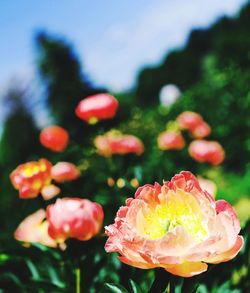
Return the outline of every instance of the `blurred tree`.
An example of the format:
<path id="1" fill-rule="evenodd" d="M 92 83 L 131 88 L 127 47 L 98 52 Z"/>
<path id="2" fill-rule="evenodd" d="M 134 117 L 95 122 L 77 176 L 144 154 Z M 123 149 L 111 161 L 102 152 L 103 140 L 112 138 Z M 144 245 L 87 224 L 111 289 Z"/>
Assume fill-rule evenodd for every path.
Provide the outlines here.
<path id="1" fill-rule="evenodd" d="M 0 154 L 0 164 L 5 165 L 12 166 L 16 164 L 21 163 L 29 158 L 30 154 L 35 152 L 38 147 L 38 131 L 35 125 L 33 117 L 29 108 L 28 100 L 30 100 L 27 89 L 23 89 L 13 86 L 7 93 L 4 98 L 4 103 L 6 108 L 7 114 L 3 130 L 3 132 L 0 144 L 1 151 Z"/>
<path id="2" fill-rule="evenodd" d="M 183 49 L 173 51 L 169 53 L 161 65 L 157 67 L 145 68 L 139 73 L 136 91 L 139 104 L 144 105 L 150 105 L 158 103 L 158 97 L 160 89 L 166 84 L 171 83 L 178 85 L 183 90 L 185 90 L 198 81 L 201 74 L 201 66 L 200 66 L 202 58 L 210 49 L 210 44 L 211 34 L 209 29 L 196 29 L 191 32 L 187 46 Z"/>
<path id="3" fill-rule="evenodd" d="M 20 211 L 23 205 L 19 200 L 16 192 L 11 185 L 9 178 L 9 175 L 14 168 L 18 165 L 34 158 L 33 156 L 39 149 L 38 132 L 32 115 L 29 101 L 32 100 L 27 89 L 23 89 L 14 84 L 7 92 L 3 99 L 6 112 L 6 117 L 0 144 L 0 177 L 1 181 L 0 188 L 1 199 L 0 212 L 0 225 L 4 227 L 3 231 L 10 233 L 12 238 L 13 230 L 18 221 L 22 216 L 18 214 L 16 217 L 8 217 L 9 212 L 13 208 Z M 33 207 L 32 203 L 29 207 Z"/>
<path id="4" fill-rule="evenodd" d="M 142 106 L 149 106 L 158 103 L 158 97 L 161 87 L 166 84 L 173 83 L 177 85 L 183 91 L 187 90 L 202 79 L 202 65 L 203 59 L 208 54 L 214 54 L 217 58 L 219 68 L 223 69 L 232 63 L 236 64 L 241 68 L 249 68 L 250 62 L 250 40 L 249 36 L 250 16 L 250 4 L 248 0 L 238 16 L 230 18 L 228 17 L 222 17 L 213 25 L 207 29 L 196 29 L 191 32 L 186 44 L 183 48 L 171 51 L 162 63 L 156 66 L 143 68 L 139 74 L 137 79 L 136 94 L 138 103 Z"/>
<path id="5" fill-rule="evenodd" d="M 52 113 L 55 123 L 64 127 L 70 131 L 73 138 L 77 140 L 80 136 L 81 133 L 86 133 L 87 129 L 86 125 L 75 116 L 75 108 L 80 100 L 87 96 L 99 92 L 92 87 L 92 86 L 86 75 L 82 73 L 80 61 L 78 59 L 70 44 L 61 38 L 57 37 L 53 37 L 43 32 L 39 32 L 36 37 L 36 43 L 38 50 L 38 70 L 41 78 L 45 85 L 47 95 L 46 99 L 48 106 Z"/>

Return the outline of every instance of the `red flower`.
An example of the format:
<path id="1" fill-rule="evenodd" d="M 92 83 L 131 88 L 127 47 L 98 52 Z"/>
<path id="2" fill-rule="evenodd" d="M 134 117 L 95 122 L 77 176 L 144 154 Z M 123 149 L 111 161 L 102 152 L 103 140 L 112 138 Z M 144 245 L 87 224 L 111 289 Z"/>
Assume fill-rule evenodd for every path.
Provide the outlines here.
<path id="1" fill-rule="evenodd" d="M 10 175 L 10 180 L 15 189 L 19 190 L 19 197 L 24 199 L 27 198 L 32 198 L 37 197 L 39 193 L 43 191 L 43 188 L 49 186 L 51 181 L 51 176 L 50 174 L 52 165 L 47 159 L 41 159 L 37 162 L 33 161 L 19 165 Z"/>
<path id="2" fill-rule="evenodd" d="M 66 148 L 68 144 L 69 138 L 68 132 L 63 128 L 59 126 L 53 125 L 43 129 L 40 134 L 40 143 L 45 147 L 55 152 L 61 152 Z"/>
<path id="3" fill-rule="evenodd" d="M 90 239 L 97 234 L 100 230 L 102 226 L 104 214 L 102 208 L 98 203 L 92 202 L 86 199 L 74 198 L 65 198 L 61 199 L 58 199 L 55 204 L 49 205 L 47 208 L 47 217 L 49 224 L 48 228 L 48 232 L 51 237 L 59 242 L 63 241 L 69 238 L 75 238 L 79 240 L 85 241 Z"/>
<path id="4" fill-rule="evenodd" d="M 165 131 L 159 134 L 157 141 L 158 141 L 158 147 L 162 150 L 182 150 L 185 145 L 185 141 L 183 137 L 180 133 L 168 131 Z"/>
<path id="5" fill-rule="evenodd" d="M 115 116 L 118 106 L 118 102 L 115 97 L 111 95 L 103 93 L 104 94 L 98 94 L 91 96 L 88 97 L 82 100 L 78 105 L 76 109 L 76 115 L 81 119 L 89 123 L 95 123 L 99 120 L 103 120 L 112 118 Z"/>
<path id="6" fill-rule="evenodd" d="M 118 131 L 111 131 L 101 136 L 97 136 L 94 141 L 94 143 L 97 149 L 99 154 L 106 157 L 112 156 L 113 154 L 126 155 L 124 154 L 134 153 L 138 155 L 141 155 L 144 151 L 144 146 L 141 140 L 138 138 L 132 135 L 125 135 L 121 133 Z"/>
<path id="7" fill-rule="evenodd" d="M 196 140 L 190 144 L 189 149 L 189 153 L 192 158 L 199 162 L 206 162 L 212 165 L 218 165 L 224 160 L 225 154 L 223 147 L 217 142 L 216 141 Z"/>
<path id="8" fill-rule="evenodd" d="M 68 162 L 59 162 L 51 168 L 51 178 L 58 182 L 71 181 L 76 179 L 80 176 L 80 172 L 78 168 L 72 163 Z"/>
<path id="9" fill-rule="evenodd" d="M 191 131 L 195 129 L 198 125 L 203 122 L 203 119 L 201 115 L 197 113 L 189 111 L 186 111 L 182 113 L 177 117 L 177 121 L 178 123 L 180 128 L 184 130 L 188 130 Z"/>

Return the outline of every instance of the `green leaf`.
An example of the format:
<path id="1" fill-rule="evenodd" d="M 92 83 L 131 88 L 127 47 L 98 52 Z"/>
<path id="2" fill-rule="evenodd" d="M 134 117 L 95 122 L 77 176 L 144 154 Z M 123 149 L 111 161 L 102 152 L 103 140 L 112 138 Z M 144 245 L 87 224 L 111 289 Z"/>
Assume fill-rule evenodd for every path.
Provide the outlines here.
<path id="1" fill-rule="evenodd" d="M 27 265 L 31 273 L 33 281 L 34 280 L 40 280 L 40 276 L 38 271 L 36 267 L 31 260 L 27 259 L 26 262 Z"/>
<path id="2" fill-rule="evenodd" d="M 118 284 L 108 283 L 106 283 L 105 285 L 109 290 L 110 288 L 110 292 L 117 293 L 129 293 L 124 287 Z"/>
<path id="3" fill-rule="evenodd" d="M 57 285 L 47 281 L 48 280 L 39 280 L 33 281 L 35 280 L 31 280 L 26 284 L 26 288 L 29 289 L 36 287 L 38 289 L 42 289 L 46 291 L 44 292 L 52 292 L 56 293 L 59 292 L 63 292 L 63 290 L 64 288 L 59 287 L 61 286 L 57 286 Z M 29 290 L 28 292 L 30 292 Z"/>
<path id="4" fill-rule="evenodd" d="M 131 289 L 133 293 L 141 293 L 141 290 L 139 286 L 138 287 L 138 283 L 137 285 L 131 278 L 129 281 L 129 282 Z"/>
<path id="5" fill-rule="evenodd" d="M 57 286 L 61 288 L 65 288 L 65 284 L 62 282 L 60 280 L 55 269 L 52 266 L 48 266 L 47 270 L 50 277 L 52 283 Z"/>
<path id="6" fill-rule="evenodd" d="M 204 284 L 200 284 L 202 285 L 199 285 L 197 289 L 197 293 L 208 293 L 208 291 L 205 285 Z"/>
<path id="7" fill-rule="evenodd" d="M 6 285 L 11 286 L 14 292 L 24 292 L 23 288 L 23 284 L 22 283 L 16 275 L 10 272 L 8 272 L 0 275 L 0 281 L 1 287 Z"/>
<path id="8" fill-rule="evenodd" d="M 7 261 L 11 258 L 9 255 L 3 253 L 1 254 L 0 255 L 0 263 L 3 263 Z"/>
<path id="9" fill-rule="evenodd" d="M 60 253 L 56 250 L 52 248 L 50 248 L 46 246 L 39 243 L 31 243 L 31 247 L 32 246 L 35 248 L 39 249 L 40 251 L 48 253 L 49 255 L 54 257 L 55 259 L 60 260 L 61 258 Z"/>

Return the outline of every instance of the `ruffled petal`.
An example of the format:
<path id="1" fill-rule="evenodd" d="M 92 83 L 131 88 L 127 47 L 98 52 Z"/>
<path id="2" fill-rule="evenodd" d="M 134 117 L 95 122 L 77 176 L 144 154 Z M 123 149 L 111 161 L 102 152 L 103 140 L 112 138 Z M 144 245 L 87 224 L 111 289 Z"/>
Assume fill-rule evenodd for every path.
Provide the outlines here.
<path id="1" fill-rule="evenodd" d="M 210 257 L 207 259 L 204 260 L 208 263 L 217 264 L 222 262 L 226 262 L 232 259 L 238 254 L 242 247 L 244 243 L 244 240 L 242 236 L 238 236 L 234 246 L 229 250 L 223 253 L 219 254 L 215 256 Z"/>

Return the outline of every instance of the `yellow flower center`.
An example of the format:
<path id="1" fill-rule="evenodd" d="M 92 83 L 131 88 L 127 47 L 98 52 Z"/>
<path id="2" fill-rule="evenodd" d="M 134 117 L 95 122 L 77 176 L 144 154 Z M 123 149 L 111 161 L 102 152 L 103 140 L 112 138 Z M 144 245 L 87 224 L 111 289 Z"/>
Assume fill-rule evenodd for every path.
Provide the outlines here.
<path id="1" fill-rule="evenodd" d="M 22 169 L 22 173 L 24 177 L 27 177 L 25 178 L 31 177 L 36 174 L 40 171 L 39 166 L 37 164 L 29 163 Z"/>
<path id="2" fill-rule="evenodd" d="M 166 200 L 162 203 L 150 208 L 150 211 L 144 216 L 143 225 L 144 234 L 147 238 L 152 239 L 156 239 L 161 238 L 167 233 L 173 231 L 175 227 L 180 226 L 186 230 L 190 234 L 198 241 L 202 241 L 207 236 L 207 232 L 204 226 L 202 210 L 197 201 L 193 196 L 179 189 L 177 193 L 172 192 L 168 192 L 166 196 Z"/>

